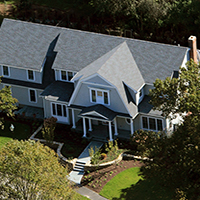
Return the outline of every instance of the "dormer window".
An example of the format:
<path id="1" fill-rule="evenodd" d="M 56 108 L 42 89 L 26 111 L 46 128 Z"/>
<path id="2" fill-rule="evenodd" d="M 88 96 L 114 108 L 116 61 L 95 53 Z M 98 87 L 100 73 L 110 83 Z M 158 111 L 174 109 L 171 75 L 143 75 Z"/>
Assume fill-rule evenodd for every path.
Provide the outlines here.
<path id="1" fill-rule="evenodd" d="M 90 101 L 93 103 L 103 104 L 108 105 L 110 104 L 109 93 L 109 91 L 107 90 L 95 89 L 91 88 L 90 91 Z"/>
<path id="2" fill-rule="evenodd" d="M 74 76 L 76 73 L 77 72 L 67 71 L 61 70 L 60 73 L 60 80 L 65 81 L 71 81 L 71 80 Z"/>
<path id="3" fill-rule="evenodd" d="M 9 68 L 8 66 L 2 66 L 2 70 L 3 76 L 8 76 L 6 77 L 10 76 L 10 75 L 9 71 L 10 73 Z"/>
<path id="4" fill-rule="evenodd" d="M 28 80 L 34 81 L 35 79 L 35 74 L 33 70 L 28 70 L 27 72 L 27 76 Z"/>
<path id="5" fill-rule="evenodd" d="M 139 92 L 139 103 L 143 100 L 144 94 L 144 89 L 142 88 Z"/>

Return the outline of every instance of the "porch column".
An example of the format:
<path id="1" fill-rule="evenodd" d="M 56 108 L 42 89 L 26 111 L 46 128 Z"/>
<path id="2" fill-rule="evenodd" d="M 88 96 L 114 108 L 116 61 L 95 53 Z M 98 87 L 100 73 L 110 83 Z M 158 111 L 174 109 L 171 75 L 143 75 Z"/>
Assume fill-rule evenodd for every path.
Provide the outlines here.
<path id="1" fill-rule="evenodd" d="M 112 128 L 111 121 L 109 121 L 109 135 L 110 141 L 113 141 L 112 134 Z"/>
<path id="2" fill-rule="evenodd" d="M 73 125 L 72 128 L 75 129 L 76 127 L 75 120 L 74 109 L 72 109 L 72 121 Z"/>
<path id="3" fill-rule="evenodd" d="M 114 122 L 115 133 L 116 137 L 118 134 L 117 125 L 117 121 L 115 117 Z"/>
<path id="4" fill-rule="evenodd" d="M 92 131 L 92 126 L 91 119 L 89 119 L 89 131 Z"/>
<path id="5" fill-rule="evenodd" d="M 131 131 L 131 136 L 132 136 L 134 132 L 133 122 L 132 118 L 130 121 Z"/>
<path id="6" fill-rule="evenodd" d="M 86 137 L 86 124 L 85 117 L 83 117 L 83 134 L 84 132 L 83 137 Z"/>

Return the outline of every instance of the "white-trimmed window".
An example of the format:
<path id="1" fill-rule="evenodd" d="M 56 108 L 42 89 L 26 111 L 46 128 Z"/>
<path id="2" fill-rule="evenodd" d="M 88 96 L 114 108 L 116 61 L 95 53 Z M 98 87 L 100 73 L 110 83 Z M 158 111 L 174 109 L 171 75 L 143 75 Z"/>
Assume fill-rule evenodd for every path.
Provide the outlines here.
<path id="1" fill-rule="evenodd" d="M 96 103 L 101 104 L 110 105 L 109 91 L 107 90 L 97 89 L 91 88 L 90 91 L 90 100 L 92 103 Z"/>
<path id="2" fill-rule="evenodd" d="M 71 81 L 71 79 L 75 76 L 76 72 L 68 71 L 60 70 L 60 80 L 65 81 Z"/>
<path id="3" fill-rule="evenodd" d="M 150 130 L 158 131 L 162 131 L 163 129 L 163 120 L 161 119 L 150 117 L 142 117 L 142 125 L 143 129 Z"/>
<path id="4" fill-rule="evenodd" d="M 144 88 L 142 88 L 139 92 L 139 103 L 143 100 L 144 94 Z"/>
<path id="5" fill-rule="evenodd" d="M 32 70 L 27 70 L 27 79 L 33 81 L 35 80 L 35 72 Z"/>
<path id="6" fill-rule="evenodd" d="M 10 68 L 7 66 L 2 66 L 2 72 L 3 76 L 8 77 L 10 76 Z"/>
<path id="7" fill-rule="evenodd" d="M 68 113 L 67 106 L 63 104 L 56 103 L 52 103 L 52 114 L 53 116 L 68 117 Z"/>
<path id="8" fill-rule="evenodd" d="M 36 103 L 37 101 L 37 95 L 35 94 L 37 94 L 36 90 L 32 89 L 27 90 L 29 91 L 29 101 L 33 103 Z"/>

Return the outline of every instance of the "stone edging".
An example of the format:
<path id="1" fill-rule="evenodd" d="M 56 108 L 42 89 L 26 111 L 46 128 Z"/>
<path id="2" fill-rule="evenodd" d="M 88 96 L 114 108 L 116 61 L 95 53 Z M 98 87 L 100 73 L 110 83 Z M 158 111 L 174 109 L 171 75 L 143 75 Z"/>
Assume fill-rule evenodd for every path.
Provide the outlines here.
<path id="1" fill-rule="evenodd" d="M 116 164 L 120 162 L 123 158 L 123 153 L 121 153 L 116 159 L 109 162 L 103 163 L 98 165 L 94 165 L 90 164 L 90 161 L 89 161 L 85 164 L 84 171 L 88 171 L 92 172 L 90 171 L 96 171 L 94 170 L 105 168 L 114 164 Z"/>
<path id="2" fill-rule="evenodd" d="M 60 159 L 66 163 L 70 169 L 73 169 L 77 160 L 77 158 L 75 158 L 72 160 L 70 160 L 70 161 L 61 154 L 61 150 L 64 144 L 64 143 L 57 142 L 53 141 L 53 143 L 51 144 L 56 145 L 58 146 L 57 151 L 57 153 Z M 37 138 L 35 138 L 35 135 L 42 129 L 43 125 L 42 123 L 41 127 L 40 125 L 37 130 L 31 135 L 30 139 L 33 140 L 43 142 L 41 143 L 46 143 L 46 140 Z"/>
<path id="3" fill-rule="evenodd" d="M 136 156 L 129 154 L 123 154 L 123 159 L 125 157 L 129 159 L 131 159 L 144 160 L 142 161 L 148 160 L 153 161 L 153 159 L 150 159 L 147 157 Z"/>

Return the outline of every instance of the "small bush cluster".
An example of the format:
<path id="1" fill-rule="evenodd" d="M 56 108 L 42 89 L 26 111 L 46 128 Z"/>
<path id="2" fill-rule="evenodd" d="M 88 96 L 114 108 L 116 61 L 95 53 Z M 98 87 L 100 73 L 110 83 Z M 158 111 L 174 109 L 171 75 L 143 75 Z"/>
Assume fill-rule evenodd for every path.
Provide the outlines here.
<path id="1" fill-rule="evenodd" d="M 90 157 L 92 158 L 91 160 L 91 164 L 100 164 L 106 162 L 112 161 L 112 160 L 116 159 L 123 150 L 121 150 L 118 148 L 118 144 L 116 140 L 114 141 L 110 141 L 107 143 L 106 143 L 104 148 L 99 149 L 96 147 L 95 146 L 95 150 L 92 148 L 89 149 Z"/>

